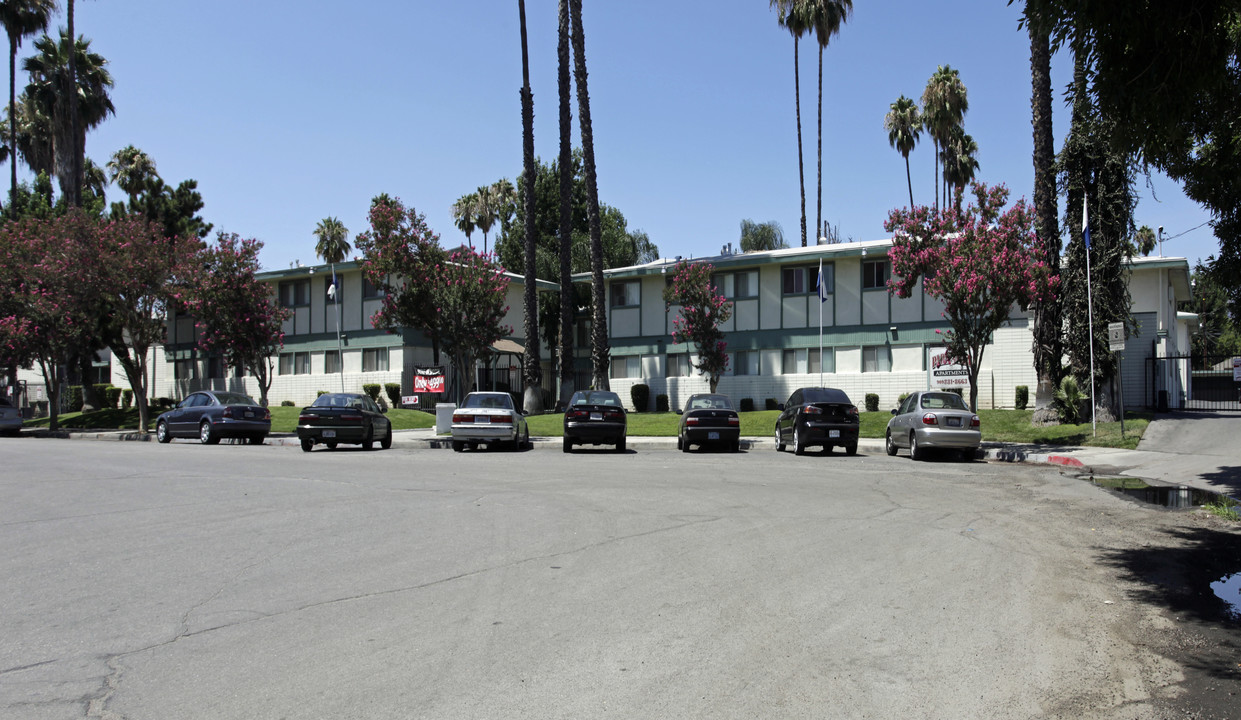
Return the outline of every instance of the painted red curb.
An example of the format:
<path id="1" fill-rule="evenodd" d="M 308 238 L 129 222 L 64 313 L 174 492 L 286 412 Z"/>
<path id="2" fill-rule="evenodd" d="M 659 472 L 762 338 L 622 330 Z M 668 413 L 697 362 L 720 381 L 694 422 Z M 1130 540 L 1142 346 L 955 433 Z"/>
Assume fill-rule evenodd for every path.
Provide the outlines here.
<path id="1" fill-rule="evenodd" d="M 1084 467 L 1084 464 L 1078 459 L 1068 456 L 1053 455 L 1048 457 L 1048 462 L 1054 464 L 1072 467 Z"/>

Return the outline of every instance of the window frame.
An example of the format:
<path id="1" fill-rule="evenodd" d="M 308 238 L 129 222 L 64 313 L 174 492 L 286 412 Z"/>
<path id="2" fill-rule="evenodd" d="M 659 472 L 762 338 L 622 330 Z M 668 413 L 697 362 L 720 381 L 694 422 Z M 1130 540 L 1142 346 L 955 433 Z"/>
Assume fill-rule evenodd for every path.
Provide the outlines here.
<path id="1" fill-rule="evenodd" d="M 641 306 L 641 285 L 640 281 L 634 280 L 614 280 L 609 284 L 610 298 L 609 308 L 632 308 Z M 634 295 L 636 300 L 631 304 L 628 289 L 631 285 L 635 287 Z M 618 294 L 618 285 L 621 291 Z"/>
<path id="2" fill-rule="evenodd" d="M 867 260 L 862 262 L 862 287 L 863 291 L 872 290 L 886 290 L 887 284 L 891 277 L 891 270 L 890 261 L 885 258 L 878 260 Z M 873 270 L 877 267 L 882 267 L 883 271 L 883 276 L 881 281 L 875 284 L 877 279 Z"/>
<path id="3" fill-rule="evenodd" d="M 390 365 L 390 357 L 389 348 L 384 347 L 382 348 L 364 348 L 362 351 L 362 372 L 385 372 L 389 371 Z M 381 363 L 383 367 L 378 367 Z M 382 363 L 379 362 L 382 357 Z"/>
<path id="4" fill-rule="evenodd" d="M 862 364 L 861 371 L 864 373 L 871 373 L 892 372 L 892 357 L 891 346 L 887 345 L 867 345 L 862 347 Z M 868 352 L 873 354 L 872 363 L 874 367 L 868 370 Z M 886 357 L 886 367 L 883 367 L 884 363 L 880 360 Z M 883 351 L 883 356 L 880 355 L 880 351 Z"/>

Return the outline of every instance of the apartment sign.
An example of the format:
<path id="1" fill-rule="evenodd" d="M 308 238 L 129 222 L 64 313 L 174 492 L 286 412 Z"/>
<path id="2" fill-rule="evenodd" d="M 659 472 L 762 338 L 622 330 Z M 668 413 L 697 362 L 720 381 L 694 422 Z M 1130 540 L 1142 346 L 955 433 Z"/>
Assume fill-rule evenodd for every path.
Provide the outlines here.
<path id="1" fill-rule="evenodd" d="M 969 387 L 969 375 L 968 370 L 965 366 L 951 363 L 947 356 L 947 347 L 930 348 L 930 365 L 931 387 L 948 389 Z"/>
<path id="2" fill-rule="evenodd" d="M 445 372 L 443 366 L 416 366 L 413 378 L 413 387 L 414 393 L 443 393 L 445 389 Z"/>

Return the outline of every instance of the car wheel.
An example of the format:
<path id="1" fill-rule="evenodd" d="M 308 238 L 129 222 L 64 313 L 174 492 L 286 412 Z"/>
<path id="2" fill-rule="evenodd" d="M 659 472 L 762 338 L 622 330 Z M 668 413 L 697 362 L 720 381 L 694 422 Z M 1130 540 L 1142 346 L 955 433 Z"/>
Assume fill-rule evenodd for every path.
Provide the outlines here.
<path id="1" fill-rule="evenodd" d="M 678 434 L 677 439 L 677 450 L 683 450 L 682 444 L 683 440 L 683 439 L 680 434 Z"/>
<path id="2" fill-rule="evenodd" d="M 392 445 L 393 437 L 393 432 L 391 426 L 389 425 L 386 435 L 381 439 L 381 448 L 385 450 L 390 449 Z"/>
<path id="3" fill-rule="evenodd" d="M 522 449 L 528 450 L 533 449 L 533 446 L 530 437 L 528 426 L 527 426 L 524 433 L 524 437 L 522 445 L 521 444 Z"/>
<path id="4" fill-rule="evenodd" d="M 895 456 L 897 453 L 897 447 L 896 447 L 890 430 L 886 432 L 885 441 L 885 449 L 888 456 Z"/>
<path id="5" fill-rule="evenodd" d="M 622 437 L 619 441 L 616 446 L 616 452 L 621 453 L 625 452 L 626 448 L 626 438 Z"/>
<path id="6" fill-rule="evenodd" d="M 168 430 L 166 422 L 162 421 L 157 423 L 156 432 L 156 436 L 159 443 L 169 443 L 172 438 Z"/>
<path id="7" fill-rule="evenodd" d="M 800 429 L 794 426 L 792 441 L 792 449 L 794 454 L 798 456 L 804 455 L 805 449 L 800 438 Z"/>
<path id="8" fill-rule="evenodd" d="M 563 453 L 571 453 L 573 446 L 572 440 L 567 436 L 563 438 Z"/>
<path id="9" fill-rule="evenodd" d="M 850 456 L 855 456 L 857 452 L 857 442 L 850 444 L 846 446 L 846 454 Z"/>
<path id="10" fill-rule="evenodd" d="M 967 462 L 965 463 L 973 462 L 974 458 L 975 451 L 972 449 L 967 448 L 959 450 L 959 458 L 961 462 Z"/>
<path id="11" fill-rule="evenodd" d="M 736 440 L 731 442 L 730 447 L 730 453 L 738 453 L 740 450 L 740 440 Z"/>
<path id="12" fill-rule="evenodd" d="M 210 421 L 203 421 L 200 426 L 199 439 L 202 444 L 216 444 L 219 442 L 219 438 L 215 436 Z"/>
<path id="13" fill-rule="evenodd" d="M 924 459 L 925 452 L 919 445 L 917 440 L 916 433 L 910 433 L 910 455 L 912 460 L 919 461 Z"/>
<path id="14" fill-rule="evenodd" d="M 312 440 L 308 439 L 302 439 L 300 442 L 301 449 L 305 452 L 310 452 L 314 444 Z"/>
<path id="15" fill-rule="evenodd" d="M 459 453 L 464 451 L 465 446 L 464 442 L 458 441 L 452 441 L 452 447 L 453 451 Z"/>
<path id="16" fill-rule="evenodd" d="M 681 450 L 686 453 L 690 452 L 690 444 L 687 438 L 678 438 L 678 445 Z"/>
<path id="17" fill-rule="evenodd" d="M 777 452 L 781 452 L 785 449 L 785 445 L 782 441 L 778 422 L 775 428 L 775 447 Z"/>
<path id="18" fill-rule="evenodd" d="M 329 441 L 325 443 L 326 447 L 330 450 L 335 450 L 338 444 L 334 441 Z"/>
<path id="19" fill-rule="evenodd" d="M 373 426 L 369 426 L 362 443 L 362 448 L 367 451 L 373 450 L 374 446 L 374 431 Z"/>
<path id="20" fill-rule="evenodd" d="M 265 440 L 266 435 L 254 435 L 249 438 L 250 444 L 255 445 L 262 445 Z"/>

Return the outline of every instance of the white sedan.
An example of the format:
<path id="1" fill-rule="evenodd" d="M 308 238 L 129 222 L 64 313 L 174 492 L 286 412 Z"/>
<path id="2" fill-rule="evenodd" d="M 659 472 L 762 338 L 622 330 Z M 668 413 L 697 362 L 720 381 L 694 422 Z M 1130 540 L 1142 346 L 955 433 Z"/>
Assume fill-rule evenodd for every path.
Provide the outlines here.
<path id="1" fill-rule="evenodd" d="M 452 446 L 454 451 L 460 452 L 467 448 L 472 450 L 482 443 L 490 448 L 499 447 L 515 450 L 530 447 L 529 432 L 524 412 L 515 408 L 512 396 L 505 392 L 472 392 L 467 395 L 459 407 L 454 410 L 452 422 Z"/>

